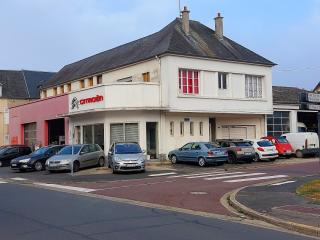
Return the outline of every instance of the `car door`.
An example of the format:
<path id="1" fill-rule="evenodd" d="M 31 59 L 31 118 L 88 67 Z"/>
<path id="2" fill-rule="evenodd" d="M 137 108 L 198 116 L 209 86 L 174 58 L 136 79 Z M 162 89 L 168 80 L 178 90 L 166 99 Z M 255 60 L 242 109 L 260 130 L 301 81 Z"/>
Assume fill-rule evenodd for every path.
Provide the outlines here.
<path id="1" fill-rule="evenodd" d="M 99 152 L 97 151 L 96 150 L 95 146 L 92 144 L 90 144 L 89 147 L 89 164 L 90 166 L 94 166 L 97 165 L 99 157 Z"/>
<path id="2" fill-rule="evenodd" d="M 4 154 L 3 162 L 5 165 L 9 165 L 12 159 L 13 159 L 20 156 L 19 148 L 17 147 L 10 147 L 12 148 L 8 148 Z"/>
<path id="3" fill-rule="evenodd" d="M 108 162 L 108 166 L 112 166 L 113 162 L 112 161 L 114 153 L 114 148 L 115 144 L 113 143 L 110 148 L 108 152 L 108 157 L 107 155 Z"/>
<path id="4" fill-rule="evenodd" d="M 189 157 L 189 161 L 197 161 L 199 156 L 201 155 L 201 144 L 199 143 L 194 143 L 191 147 L 191 148 L 188 155 Z"/>
<path id="5" fill-rule="evenodd" d="M 81 149 L 79 155 L 79 159 L 80 165 L 81 167 L 85 167 L 90 166 L 90 154 L 89 145 L 84 145 Z"/>
<path id="6" fill-rule="evenodd" d="M 178 154 L 178 159 L 184 161 L 188 161 L 190 160 L 189 153 L 190 155 L 191 148 L 193 144 L 194 143 L 187 143 L 187 144 L 183 146 L 183 147 L 179 149 Z"/>

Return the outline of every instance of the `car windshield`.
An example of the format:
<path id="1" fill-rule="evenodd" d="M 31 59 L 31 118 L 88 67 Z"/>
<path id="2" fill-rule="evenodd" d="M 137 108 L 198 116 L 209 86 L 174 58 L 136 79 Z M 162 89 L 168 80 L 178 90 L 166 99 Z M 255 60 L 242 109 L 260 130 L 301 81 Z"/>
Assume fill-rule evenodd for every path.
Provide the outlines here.
<path id="1" fill-rule="evenodd" d="M 206 143 L 205 145 L 208 149 L 215 148 L 220 148 L 220 145 L 216 143 Z"/>
<path id="2" fill-rule="evenodd" d="M 32 153 L 31 155 L 35 156 L 36 155 L 41 155 L 45 153 L 49 148 L 47 147 L 43 147 L 39 149 Z"/>
<path id="3" fill-rule="evenodd" d="M 279 141 L 277 142 L 282 143 L 288 143 L 287 139 L 284 137 L 280 137 L 276 139 Z"/>
<path id="4" fill-rule="evenodd" d="M 58 153 L 58 155 L 65 155 L 78 154 L 79 150 L 80 152 L 81 146 L 77 145 L 72 145 L 74 146 L 67 146 L 61 149 Z"/>
<path id="5" fill-rule="evenodd" d="M 270 147 L 274 145 L 269 141 L 265 140 L 263 141 L 258 141 L 257 144 L 261 147 Z"/>
<path id="6" fill-rule="evenodd" d="M 115 153 L 118 154 L 135 154 L 142 153 L 142 151 L 139 145 L 137 144 L 116 144 L 115 149 Z"/>
<path id="7" fill-rule="evenodd" d="M 235 146 L 244 147 L 246 147 L 253 146 L 249 143 L 251 142 L 234 142 Z"/>
<path id="8" fill-rule="evenodd" d="M 1 147 L 0 150 L 0 154 L 1 154 L 6 151 L 7 148 L 5 147 Z"/>

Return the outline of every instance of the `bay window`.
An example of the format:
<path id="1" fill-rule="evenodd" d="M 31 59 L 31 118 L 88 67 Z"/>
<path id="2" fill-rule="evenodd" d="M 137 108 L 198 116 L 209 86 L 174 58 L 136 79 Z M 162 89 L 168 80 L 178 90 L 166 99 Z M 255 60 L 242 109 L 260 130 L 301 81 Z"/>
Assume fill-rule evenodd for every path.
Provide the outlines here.
<path id="1" fill-rule="evenodd" d="M 180 69 L 179 70 L 179 92 L 185 94 L 192 94 L 196 95 L 199 94 L 199 71 L 194 70 Z"/>

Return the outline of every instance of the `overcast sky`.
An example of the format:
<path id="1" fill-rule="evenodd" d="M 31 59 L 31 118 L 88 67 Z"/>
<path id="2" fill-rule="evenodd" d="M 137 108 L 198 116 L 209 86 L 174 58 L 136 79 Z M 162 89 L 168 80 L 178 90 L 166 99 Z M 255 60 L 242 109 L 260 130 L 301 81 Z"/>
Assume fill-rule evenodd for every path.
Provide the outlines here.
<path id="1" fill-rule="evenodd" d="M 0 69 L 24 69 L 50 71 L 57 71 L 67 64 L 119 45 L 156 32 L 173 20 L 178 16 L 178 0 L 50 0 L 0 0 Z M 190 18 L 199 21 L 212 28 L 214 27 L 213 18 L 219 10 L 224 17 L 224 32 L 226 36 L 278 64 L 273 70 L 273 85 L 295 86 L 308 89 L 312 89 L 320 80 L 320 0 L 181 0 L 181 6 L 187 5 L 191 11 Z"/>

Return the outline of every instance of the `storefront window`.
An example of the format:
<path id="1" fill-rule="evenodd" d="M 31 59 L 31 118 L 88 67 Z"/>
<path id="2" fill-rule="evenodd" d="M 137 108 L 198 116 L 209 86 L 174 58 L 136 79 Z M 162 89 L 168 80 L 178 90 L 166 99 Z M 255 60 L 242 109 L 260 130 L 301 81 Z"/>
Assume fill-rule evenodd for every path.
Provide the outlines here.
<path id="1" fill-rule="evenodd" d="M 275 136 L 277 137 L 280 136 L 285 133 L 289 133 L 290 131 L 290 121 L 289 112 L 287 111 L 275 111 L 273 115 L 268 115 L 267 118 L 267 129 L 268 135 Z"/>
<path id="2" fill-rule="evenodd" d="M 31 147 L 31 148 L 35 148 L 34 147 L 36 143 L 36 123 L 27 123 L 29 124 L 24 124 L 24 144 Z"/>
<path id="3" fill-rule="evenodd" d="M 83 143 L 86 144 L 98 144 L 103 150 L 104 148 L 104 124 L 96 124 L 94 125 L 87 125 L 83 126 Z"/>

